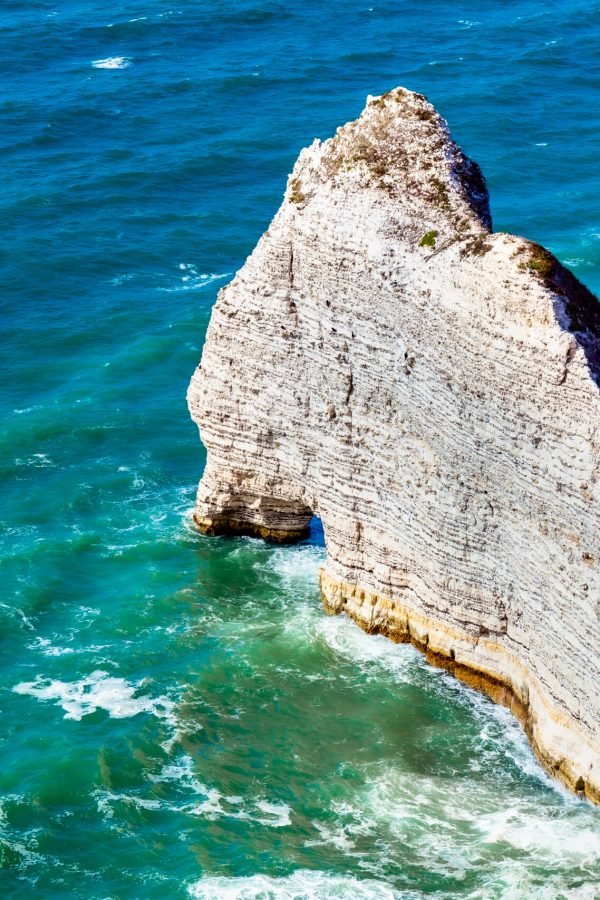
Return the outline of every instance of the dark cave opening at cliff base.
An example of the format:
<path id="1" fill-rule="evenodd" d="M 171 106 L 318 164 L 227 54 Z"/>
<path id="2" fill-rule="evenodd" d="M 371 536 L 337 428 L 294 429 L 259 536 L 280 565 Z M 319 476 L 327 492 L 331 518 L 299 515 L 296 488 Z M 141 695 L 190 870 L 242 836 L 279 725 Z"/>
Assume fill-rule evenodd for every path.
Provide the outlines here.
<path id="1" fill-rule="evenodd" d="M 318 516 L 314 515 L 311 518 L 308 526 L 309 532 L 306 542 L 312 545 L 322 547 L 326 547 L 324 528 L 321 520 Z"/>

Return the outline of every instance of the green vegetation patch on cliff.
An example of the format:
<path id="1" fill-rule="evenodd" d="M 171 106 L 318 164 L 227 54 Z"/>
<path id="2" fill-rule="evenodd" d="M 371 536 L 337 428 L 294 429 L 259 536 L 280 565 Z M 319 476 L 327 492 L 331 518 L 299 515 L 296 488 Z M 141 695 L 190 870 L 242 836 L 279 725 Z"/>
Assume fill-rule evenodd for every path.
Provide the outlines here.
<path id="1" fill-rule="evenodd" d="M 429 247 L 434 248 L 436 244 L 436 240 L 438 235 L 438 231 L 434 229 L 425 233 L 422 237 L 419 243 L 419 247 Z"/>

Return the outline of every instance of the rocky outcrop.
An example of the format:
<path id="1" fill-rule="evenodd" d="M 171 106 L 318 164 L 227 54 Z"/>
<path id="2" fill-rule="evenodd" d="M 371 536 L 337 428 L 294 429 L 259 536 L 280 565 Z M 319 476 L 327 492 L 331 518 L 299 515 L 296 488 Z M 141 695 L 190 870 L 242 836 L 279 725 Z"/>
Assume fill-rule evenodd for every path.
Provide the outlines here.
<path id="1" fill-rule="evenodd" d="M 415 643 L 433 661 L 515 709 L 545 765 L 578 792 L 600 800 L 600 530 L 599 525 L 600 323 L 596 299 L 543 248 L 513 235 L 492 233 L 487 193 L 480 170 L 451 140 L 445 124 L 423 96 L 400 89 L 370 100 L 360 118 L 338 130 L 334 138 L 303 150 L 288 182 L 283 204 L 247 262 L 220 295 L 212 314 L 201 363 L 189 387 L 189 406 L 207 450 L 207 465 L 199 488 L 195 519 L 206 533 L 250 533 L 281 541 L 301 537 L 312 513 L 322 518 L 328 554 L 320 581 L 327 610 L 347 613 L 368 631 Z"/>

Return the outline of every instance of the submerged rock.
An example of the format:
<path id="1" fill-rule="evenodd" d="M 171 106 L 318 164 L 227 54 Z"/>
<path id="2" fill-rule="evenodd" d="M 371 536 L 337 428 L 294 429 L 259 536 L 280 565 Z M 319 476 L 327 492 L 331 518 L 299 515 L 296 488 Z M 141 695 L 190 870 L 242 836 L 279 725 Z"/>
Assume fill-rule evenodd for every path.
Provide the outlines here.
<path id="1" fill-rule="evenodd" d="M 520 237 L 492 232 L 487 191 L 479 168 L 452 142 L 445 123 L 423 96 L 399 88 L 369 101 L 359 119 L 340 128 L 334 137 L 302 151 L 290 177 L 283 204 L 246 264 L 221 292 L 213 311 L 202 358 L 188 391 L 189 406 L 207 450 L 207 465 L 199 487 L 195 520 L 206 533 L 247 533 L 282 541 L 302 537 L 312 513 L 322 518 L 328 554 L 320 581 L 326 609 L 351 615 L 364 629 L 416 644 L 436 663 L 514 708 L 544 764 L 575 790 L 600 801 L 600 530 L 599 526 L 600 322 L 598 301 L 544 249 Z"/>

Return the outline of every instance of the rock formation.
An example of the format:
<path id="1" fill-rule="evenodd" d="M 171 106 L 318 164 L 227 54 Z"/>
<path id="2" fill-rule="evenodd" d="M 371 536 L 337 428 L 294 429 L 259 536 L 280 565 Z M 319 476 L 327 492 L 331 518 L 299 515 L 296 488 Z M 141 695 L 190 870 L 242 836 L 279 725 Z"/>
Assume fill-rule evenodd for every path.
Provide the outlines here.
<path id="1" fill-rule="evenodd" d="M 519 715 L 538 754 L 548 769 L 581 794 L 600 801 L 600 519 L 599 515 L 600 405 L 600 319 L 596 299 L 544 249 L 520 237 L 492 232 L 487 192 L 480 170 L 451 140 L 445 123 L 423 96 L 398 89 L 369 100 L 360 118 L 302 152 L 288 181 L 283 204 L 247 262 L 219 297 L 213 311 L 202 358 L 189 388 L 189 406 L 207 450 L 207 465 L 199 487 L 195 520 L 205 533 L 247 533 L 284 541 L 302 536 L 312 513 L 323 521 L 327 555 L 320 582 L 326 610 L 350 614 L 364 629 L 419 646 L 431 660 L 510 706 Z"/>

